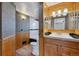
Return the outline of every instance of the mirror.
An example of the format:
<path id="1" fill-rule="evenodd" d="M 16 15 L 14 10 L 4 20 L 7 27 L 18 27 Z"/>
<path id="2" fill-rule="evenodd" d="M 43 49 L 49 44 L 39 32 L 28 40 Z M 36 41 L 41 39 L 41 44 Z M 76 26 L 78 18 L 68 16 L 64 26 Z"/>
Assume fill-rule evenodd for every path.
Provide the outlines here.
<path id="1" fill-rule="evenodd" d="M 55 17 L 51 16 L 47 17 L 44 18 L 44 26 L 46 26 L 46 28 L 56 30 L 74 30 L 78 28 L 78 21 L 79 17 L 75 18 L 74 12 L 70 12 L 72 13 L 69 13 L 65 16 L 61 16 Z"/>
<path id="2" fill-rule="evenodd" d="M 57 30 L 62 30 L 66 29 L 66 25 L 65 27 L 66 23 L 66 17 L 54 17 L 56 18 L 52 18 L 51 23 L 51 28 Z"/>

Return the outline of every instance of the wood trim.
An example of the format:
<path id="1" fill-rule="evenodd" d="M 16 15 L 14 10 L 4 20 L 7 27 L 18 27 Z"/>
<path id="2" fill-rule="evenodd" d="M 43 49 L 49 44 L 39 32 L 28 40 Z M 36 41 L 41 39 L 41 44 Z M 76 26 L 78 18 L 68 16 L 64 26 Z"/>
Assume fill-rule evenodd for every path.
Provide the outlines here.
<path id="1" fill-rule="evenodd" d="M 2 37 L 2 40 L 7 40 L 9 38 L 17 36 L 14 34 L 15 35 L 11 35 L 7 37 Z"/>
<path id="2" fill-rule="evenodd" d="M 74 30 L 48 30 L 48 32 L 63 32 L 70 33 L 74 33 L 76 31 Z"/>

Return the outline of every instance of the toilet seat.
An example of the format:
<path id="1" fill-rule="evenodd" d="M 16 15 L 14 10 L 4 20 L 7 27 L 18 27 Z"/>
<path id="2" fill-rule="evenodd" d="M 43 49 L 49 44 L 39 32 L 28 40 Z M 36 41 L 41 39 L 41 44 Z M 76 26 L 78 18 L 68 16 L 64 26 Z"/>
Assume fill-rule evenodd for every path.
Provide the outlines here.
<path id="1" fill-rule="evenodd" d="M 38 47 L 39 47 L 37 44 L 37 42 L 32 42 L 30 43 L 32 48 L 32 53 L 33 55 L 38 56 L 39 55 L 39 51 Z"/>
<path id="2" fill-rule="evenodd" d="M 37 43 L 36 42 L 32 42 L 29 44 L 33 45 L 37 45 Z"/>

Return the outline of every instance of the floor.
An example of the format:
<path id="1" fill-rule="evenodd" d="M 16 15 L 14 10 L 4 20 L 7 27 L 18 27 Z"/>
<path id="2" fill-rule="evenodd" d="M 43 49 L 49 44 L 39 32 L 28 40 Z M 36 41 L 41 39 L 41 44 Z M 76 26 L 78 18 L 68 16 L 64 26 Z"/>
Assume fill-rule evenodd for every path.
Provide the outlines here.
<path id="1" fill-rule="evenodd" d="M 27 45 L 21 48 L 16 50 L 16 56 L 33 56 L 32 52 L 32 48 L 31 48 L 30 44 Z"/>

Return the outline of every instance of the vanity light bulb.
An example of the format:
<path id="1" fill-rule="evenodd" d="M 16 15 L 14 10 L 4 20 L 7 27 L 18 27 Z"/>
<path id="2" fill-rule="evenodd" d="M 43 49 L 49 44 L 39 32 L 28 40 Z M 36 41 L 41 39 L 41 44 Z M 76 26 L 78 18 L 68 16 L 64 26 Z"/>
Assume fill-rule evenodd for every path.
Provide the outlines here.
<path id="1" fill-rule="evenodd" d="M 58 10 L 57 12 L 57 16 L 61 16 L 61 10 Z"/>
<path id="2" fill-rule="evenodd" d="M 68 11 L 67 7 L 66 9 L 65 7 L 64 12 L 66 12 L 67 14 Z"/>
<path id="3" fill-rule="evenodd" d="M 63 15 L 66 16 L 68 12 L 68 9 L 66 7 L 63 11 Z"/>
<path id="4" fill-rule="evenodd" d="M 26 17 L 25 16 L 21 16 L 22 19 L 26 19 Z"/>
<path id="5" fill-rule="evenodd" d="M 56 11 L 52 12 L 52 16 L 55 17 L 56 17 L 56 12 L 54 12 Z"/>

